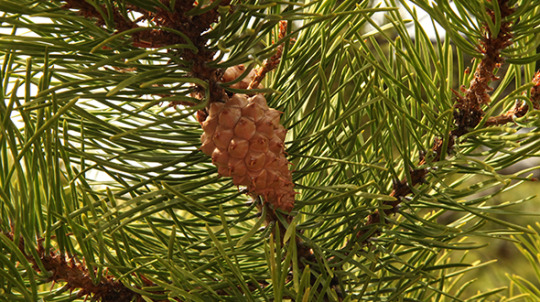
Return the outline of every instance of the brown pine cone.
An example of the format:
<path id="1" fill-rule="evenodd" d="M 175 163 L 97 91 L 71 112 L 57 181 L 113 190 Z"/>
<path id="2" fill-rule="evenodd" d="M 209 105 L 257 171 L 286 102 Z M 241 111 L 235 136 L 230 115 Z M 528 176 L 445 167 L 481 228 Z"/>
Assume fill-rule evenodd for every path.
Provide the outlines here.
<path id="1" fill-rule="evenodd" d="M 294 207 L 294 195 L 291 171 L 289 169 L 289 163 L 285 157 L 284 144 L 286 130 L 280 123 L 280 112 L 267 106 L 266 99 L 260 94 L 250 97 L 243 94 L 235 94 L 224 103 L 215 102 L 210 105 L 206 119 L 201 122 L 204 132 L 201 137 L 202 145 L 201 150 L 206 154 L 212 157 L 212 162 L 216 165 L 221 176 L 231 176 L 235 185 L 240 186 L 246 186 L 249 192 L 255 194 L 263 196 L 265 200 L 275 207 L 289 212 Z"/>

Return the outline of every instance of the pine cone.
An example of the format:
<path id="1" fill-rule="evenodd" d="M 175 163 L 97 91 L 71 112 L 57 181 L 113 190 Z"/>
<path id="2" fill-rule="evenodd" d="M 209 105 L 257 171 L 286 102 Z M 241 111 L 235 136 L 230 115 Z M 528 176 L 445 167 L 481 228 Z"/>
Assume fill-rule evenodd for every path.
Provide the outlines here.
<path id="1" fill-rule="evenodd" d="M 217 166 L 219 175 L 224 176 L 231 176 L 235 185 L 248 187 L 248 192 L 263 196 L 265 200 L 275 207 L 289 212 L 294 207 L 294 195 L 291 171 L 289 169 L 289 163 L 285 157 L 284 144 L 286 130 L 280 123 L 280 112 L 267 106 L 266 99 L 260 94 L 250 97 L 243 94 L 234 94 L 226 103 L 215 102 L 211 104 L 206 119 L 201 122 L 204 133 L 201 137 L 202 144 L 201 149 L 204 153 L 212 157 L 212 162 Z"/>
<path id="2" fill-rule="evenodd" d="M 226 69 L 221 79 L 224 82 L 229 82 L 234 80 L 238 78 L 245 70 L 245 66 L 241 64 L 242 65 L 237 65 Z M 252 69 L 248 75 L 238 82 L 230 86 L 231 88 L 240 89 L 248 89 L 249 86 L 254 78 L 256 77 L 257 73 L 255 69 Z M 261 88 L 260 85 L 256 88 Z"/>

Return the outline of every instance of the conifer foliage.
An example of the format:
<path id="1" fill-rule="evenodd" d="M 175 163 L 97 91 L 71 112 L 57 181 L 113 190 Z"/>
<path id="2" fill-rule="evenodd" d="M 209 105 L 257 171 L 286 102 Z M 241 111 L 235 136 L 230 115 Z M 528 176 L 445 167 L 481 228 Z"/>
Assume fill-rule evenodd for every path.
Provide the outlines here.
<path id="1" fill-rule="evenodd" d="M 513 274 L 501 288 L 476 287 L 471 275 L 494 263 L 470 260 L 467 253 L 499 238 L 513 239 L 522 255 L 536 268 L 535 257 L 539 249 L 537 229 L 516 218 L 527 217 L 521 206 L 536 202 L 539 151 L 540 71 L 536 70 L 539 55 L 540 2 L 528 0 L 436 1 L 426 0 L 344 1 L 127 0 L 0 0 L 0 232 L 0 301 L 326 301 L 519 301 L 536 301 L 535 283 Z M 429 36 L 416 11 L 420 9 L 442 29 Z"/>

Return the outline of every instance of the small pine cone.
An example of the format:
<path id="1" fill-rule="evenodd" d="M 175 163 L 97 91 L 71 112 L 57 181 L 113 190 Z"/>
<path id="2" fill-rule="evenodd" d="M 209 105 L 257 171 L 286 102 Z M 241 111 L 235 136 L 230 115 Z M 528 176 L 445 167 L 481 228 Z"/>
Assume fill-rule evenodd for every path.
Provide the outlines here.
<path id="1" fill-rule="evenodd" d="M 236 79 L 245 72 L 245 66 L 241 64 L 242 65 L 238 65 L 231 67 L 227 68 L 224 73 L 221 80 L 224 82 L 228 82 L 232 81 Z M 248 89 L 249 86 L 254 78 L 256 77 L 257 73 L 253 68 L 249 74 L 240 81 L 230 86 L 231 88 L 240 89 Z"/>
<path id="2" fill-rule="evenodd" d="M 231 176 L 235 185 L 248 187 L 248 192 L 263 196 L 265 200 L 275 207 L 289 212 L 294 206 L 294 195 L 291 171 L 289 169 L 289 163 L 285 157 L 284 144 L 286 130 L 280 123 L 280 112 L 267 106 L 266 99 L 260 94 L 250 97 L 243 94 L 234 94 L 226 103 L 211 103 L 206 119 L 201 123 L 204 132 L 201 137 L 202 144 L 201 149 L 205 154 L 212 157 L 212 162 L 216 165 L 221 176 Z"/>

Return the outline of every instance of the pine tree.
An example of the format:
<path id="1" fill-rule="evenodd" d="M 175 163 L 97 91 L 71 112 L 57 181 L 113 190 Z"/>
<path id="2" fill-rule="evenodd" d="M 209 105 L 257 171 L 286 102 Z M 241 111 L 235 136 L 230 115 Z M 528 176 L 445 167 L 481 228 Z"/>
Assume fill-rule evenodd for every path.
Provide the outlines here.
<path id="1" fill-rule="evenodd" d="M 523 191 L 535 184 L 538 166 L 530 161 L 540 156 L 540 88 L 539 55 L 540 2 L 534 0 L 288 1 L 86 0 L 0 0 L 1 20 L 0 113 L 0 301 L 252 301 L 534 301 L 540 297 L 536 282 L 514 274 L 508 280 L 508 287 L 475 289 L 470 273 L 493 263 L 470 262 L 466 254 L 499 237 L 514 241 L 537 272 L 538 232 L 521 220 L 529 214 L 519 207 L 535 200 L 533 195 L 498 202 L 500 194 Z M 444 30 L 431 37 L 426 32 L 426 22 L 418 18 L 417 7 Z"/>

